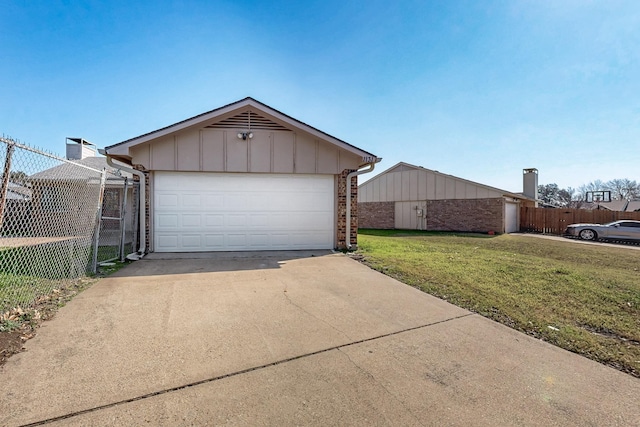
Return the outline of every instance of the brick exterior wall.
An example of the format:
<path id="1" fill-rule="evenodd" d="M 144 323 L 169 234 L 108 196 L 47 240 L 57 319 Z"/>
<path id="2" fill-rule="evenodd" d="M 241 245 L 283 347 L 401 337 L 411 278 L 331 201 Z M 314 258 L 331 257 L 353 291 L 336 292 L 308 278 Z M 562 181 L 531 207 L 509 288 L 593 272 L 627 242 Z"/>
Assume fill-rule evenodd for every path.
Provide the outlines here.
<path id="1" fill-rule="evenodd" d="M 346 241 L 346 212 L 347 190 L 347 175 L 354 170 L 345 170 L 338 176 L 337 207 L 337 220 L 336 233 L 337 249 L 343 250 L 347 248 Z M 351 202 L 350 241 L 353 249 L 357 248 L 358 211 L 357 194 L 358 189 L 357 182 L 357 177 L 353 177 L 350 184 Z"/>
<path id="2" fill-rule="evenodd" d="M 386 229 L 393 229 L 395 226 L 395 202 L 363 202 L 358 204 L 358 214 L 359 228 Z"/>
<path id="3" fill-rule="evenodd" d="M 499 232 L 503 232 L 504 203 L 504 199 L 500 198 L 492 199 L 467 199 L 445 200 L 431 200 L 427 201 L 426 220 L 428 230 L 443 231 L 486 232 L 492 231 Z"/>

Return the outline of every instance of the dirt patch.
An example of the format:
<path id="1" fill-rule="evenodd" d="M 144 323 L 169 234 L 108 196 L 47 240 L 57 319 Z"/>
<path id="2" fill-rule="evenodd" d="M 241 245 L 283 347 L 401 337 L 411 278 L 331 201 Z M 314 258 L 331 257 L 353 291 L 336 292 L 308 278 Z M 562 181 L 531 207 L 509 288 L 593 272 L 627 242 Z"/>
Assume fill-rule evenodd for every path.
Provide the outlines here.
<path id="1" fill-rule="evenodd" d="M 0 314 L 0 366 L 2 366 L 10 356 L 25 350 L 24 343 L 35 336 L 37 329 L 42 322 L 52 318 L 56 312 L 76 295 L 96 282 L 97 278 L 80 278 L 61 289 L 54 289 L 50 294 L 39 297 L 30 307 L 26 308 L 17 307 Z"/>
<path id="2" fill-rule="evenodd" d="M 24 341 L 22 337 L 22 332 L 18 331 L 14 331 L 10 332 L 6 332 L 0 333 L 0 365 L 4 364 L 7 359 L 12 355 L 18 353 L 24 349 L 23 345 Z"/>

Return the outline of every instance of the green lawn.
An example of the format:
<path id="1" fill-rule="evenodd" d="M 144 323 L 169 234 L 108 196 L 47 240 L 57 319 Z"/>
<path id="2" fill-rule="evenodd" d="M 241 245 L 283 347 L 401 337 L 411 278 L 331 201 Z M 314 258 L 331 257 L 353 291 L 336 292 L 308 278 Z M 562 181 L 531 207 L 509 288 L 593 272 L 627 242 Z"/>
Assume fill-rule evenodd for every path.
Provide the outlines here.
<path id="1" fill-rule="evenodd" d="M 533 336 L 640 377 L 640 251 L 630 249 L 578 244 L 570 241 L 557 241 L 532 237 L 504 235 L 498 236 L 382 230 L 360 230 L 358 237 L 359 252 L 369 266 L 412 286 Z"/>
<path id="2" fill-rule="evenodd" d="M 9 248 L 0 248 L 0 310 L 16 307 L 26 308 L 34 303 L 41 296 L 48 295 L 54 289 L 61 289 L 78 276 L 85 276 L 84 263 L 90 248 L 56 243 L 50 243 L 25 247 Z M 70 259 L 76 259 L 75 265 Z"/>

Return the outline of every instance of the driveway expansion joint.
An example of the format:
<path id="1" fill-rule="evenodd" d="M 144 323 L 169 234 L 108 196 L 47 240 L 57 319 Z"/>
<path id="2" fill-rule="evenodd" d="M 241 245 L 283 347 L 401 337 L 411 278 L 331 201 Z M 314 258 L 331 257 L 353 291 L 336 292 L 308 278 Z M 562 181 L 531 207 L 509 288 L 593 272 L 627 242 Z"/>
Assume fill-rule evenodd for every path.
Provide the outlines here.
<path id="1" fill-rule="evenodd" d="M 348 336 L 345 332 L 337 328 L 333 325 L 329 323 L 325 320 L 315 315 L 293 301 L 289 295 L 287 291 L 289 291 L 285 283 L 284 287 L 283 294 L 287 302 L 311 317 L 324 324 L 346 337 L 349 340 L 353 339 Z"/>
<path id="2" fill-rule="evenodd" d="M 341 349 L 368 342 L 417 330 L 426 328 L 475 315 L 477 313 L 470 312 L 465 314 L 426 324 L 403 329 L 399 331 L 392 332 L 343 344 L 296 356 L 222 375 L 197 381 L 190 383 L 149 393 L 131 398 L 94 407 L 22 425 L 19 427 L 28 427 L 44 425 L 98 411 L 111 408 L 125 404 L 135 402 L 201 385 L 210 383 L 275 366 L 336 350 L 343 354 Z"/>

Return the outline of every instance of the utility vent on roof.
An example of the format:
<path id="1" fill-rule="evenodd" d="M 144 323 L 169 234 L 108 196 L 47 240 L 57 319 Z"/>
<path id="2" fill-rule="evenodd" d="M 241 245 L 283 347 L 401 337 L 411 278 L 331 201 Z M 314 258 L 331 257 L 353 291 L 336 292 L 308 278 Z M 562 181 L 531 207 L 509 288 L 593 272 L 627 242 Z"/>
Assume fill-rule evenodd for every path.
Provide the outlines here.
<path id="1" fill-rule="evenodd" d="M 255 130 L 268 130 L 287 131 L 291 130 L 267 118 L 257 114 L 252 111 L 246 111 L 235 116 L 223 120 L 207 126 L 205 127 L 210 128 L 235 129 Z"/>

